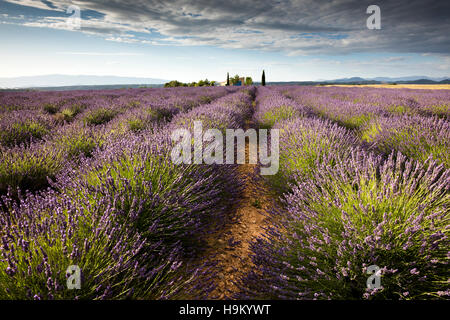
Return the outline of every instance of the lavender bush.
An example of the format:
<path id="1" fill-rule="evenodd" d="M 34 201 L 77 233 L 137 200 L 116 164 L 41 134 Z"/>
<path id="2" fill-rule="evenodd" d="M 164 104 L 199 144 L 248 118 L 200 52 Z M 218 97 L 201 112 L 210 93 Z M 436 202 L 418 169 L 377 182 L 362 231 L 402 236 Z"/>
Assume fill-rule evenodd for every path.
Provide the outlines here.
<path id="1" fill-rule="evenodd" d="M 126 193 L 110 196 L 98 197 L 94 194 L 86 196 L 99 199 L 94 206 L 90 204 L 89 198 L 75 200 L 60 193 L 56 194 L 49 192 L 44 197 L 29 195 L 18 204 L 3 196 L 3 206 L 9 210 L 0 212 L 2 248 L 0 256 L 0 299 L 118 299 L 129 298 L 152 299 L 164 299 L 173 298 L 187 291 L 190 297 L 197 293 L 188 289 L 195 287 L 189 284 L 202 270 L 190 270 L 188 275 L 179 254 L 181 250 L 178 244 L 168 247 L 163 246 L 161 241 L 150 242 L 145 240 L 133 226 L 135 220 L 140 214 L 138 205 L 127 213 L 115 207 L 122 201 Z M 78 265 L 82 271 L 82 285 L 80 290 L 68 290 L 66 270 L 71 265 Z"/>
<path id="2" fill-rule="evenodd" d="M 317 165 L 324 163 L 333 166 L 343 159 L 349 156 L 354 146 L 358 145 L 358 138 L 350 131 L 330 121 L 316 118 L 299 118 L 294 120 L 277 123 L 274 128 L 280 129 L 280 168 L 277 175 L 268 177 L 277 190 L 286 191 L 289 187 L 289 183 L 295 183 L 295 179 L 291 179 L 295 173 L 305 178 L 311 177 L 317 169 Z"/>
<path id="3" fill-rule="evenodd" d="M 277 87 L 214 87 L 48 92 L 1 92 L 0 100 L 0 299 L 193 299 L 206 297 L 214 288 L 212 280 L 216 276 L 205 263 L 198 260 L 210 236 L 232 220 L 230 206 L 241 198 L 241 182 L 236 165 L 173 164 L 170 157 L 172 130 L 181 128 L 192 129 L 194 121 L 201 120 L 204 128 L 233 129 L 244 128 L 252 119 L 256 126 L 280 129 L 280 171 L 268 180 L 282 195 L 282 204 L 271 213 L 274 222 L 265 235 L 252 244 L 254 270 L 241 280 L 239 298 L 310 299 L 449 299 L 448 260 L 449 256 L 448 225 L 449 186 L 448 109 L 450 98 L 448 90 L 427 90 L 281 86 Z M 82 288 L 68 291 L 66 270 L 69 265 L 78 265 L 82 271 Z M 366 289 L 367 270 L 372 264 L 381 267 L 381 289 Z"/>
<path id="4" fill-rule="evenodd" d="M 43 144 L 34 144 L 27 148 L 23 146 L 16 147 L 8 150 L 0 148 L 0 194 L 6 194 L 10 187 L 13 194 L 17 194 L 17 188 L 24 190 L 35 191 L 49 187 L 48 179 L 55 178 L 58 173 L 66 166 L 66 155 L 64 151 L 58 149 L 50 148 Z"/>
<path id="5" fill-rule="evenodd" d="M 384 153 L 389 153 L 393 150 L 397 150 L 410 157 L 424 162 L 430 156 L 442 163 L 448 168 L 450 167 L 450 126 L 447 120 L 434 117 L 426 117 L 417 116 L 381 117 L 368 124 L 362 132 L 362 139 L 370 144 L 370 147 Z"/>
<path id="6" fill-rule="evenodd" d="M 190 250 L 203 247 L 197 244 L 222 221 L 228 205 L 225 199 L 234 199 L 238 194 L 239 188 L 235 188 L 236 180 L 235 170 L 230 167 L 188 165 L 176 165 L 172 163 L 168 150 L 171 145 L 168 132 L 164 130 L 157 133 L 144 132 L 139 135 L 126 135 L 112 143 L 91 161 L 77 171 L 65 173 L 60 177 L 56 188 L 70 194 L 75 198 L 95 194 L 101 198 L 92 197 L 92 201 L 102 200 L 106 193 L 113 197 L 117 193 L 126 195 L 115 207 L 128 213 L 137 205 L 140 209 L 140 216 L 135 220 L 137 228 L 144 237 L 150 237 L 154 241 L 175 242 L 180 241 Z"/>
<path id="7" fill-rule="evenodd" d="M 203 128 L 214 128 L 224 130 L 228 128 L 242 128 L 246 119 L 252 114 L 252 102 L 255 92 L 255 88 L 254 87 L 246 91 L 242 90 L 238 92 L 225 96 L 209 104 L 203 105 L 188 112 L 177 115 L 173 120 L 171 124 L 172 129 L 183 128 L 181 127 L 192 129 L 194 121 L 202 121 Z"/>
<path id="8" fill-rule="evenodd" d="M 88 127 L 76 121 L 45 141 L 42 146 L 62 153 L 62 159 L 72 159 L 78 161 L 65 163 L 66 169 L 40 175 L 50 182 L 51 189 L 38 193 L 8 194 L 2 198 L 0 217 L 1 256 L 0 261 L 0 299 L 109 299 L 135 298 L 141 299 L 200 298 L 212 290 L 211 279 L 213 275 L 206 267 L 192 262 L 197 252 L 205 247 L 203 240 L 222 224 L 229 205 L 238 195 L 236 168 L 231 166 L 174 165 L 169 157 L 171 145 L 170 134 L 173 124 L 165 128 L 148 124 L 139 130 L 121 130 L 122 122 L 113 120 Z M 222 119 L 228 123 L 242 120 L 248 109 L 247 99 L 243 102 L 239 93 L 201 115 L 206 119 Z M 116 97 L 114 108 L 122 113 L 117 118 L 129 119 L 159 107 L 134 102 L 130 104 Z M 204 90 L 212 93 L 208 97 L 195 95 L 170 111 L 170 115 L 196 108 L 196 99 L 208 102 L 229 92 L 221 88 L 217 90 Z M 82 290 L 72 290 L 66 288 L 65 270 L 70 265 L 78 265 L 83 273 Z M 35 143 L 22 150 L 8 150 L 13 158 L 36 149 L 35 159 L 49 155 Z M 86 107 L 86 115 L 97 109 L 98 105 Z M 150 117 L 158 123 L 165 120 L 150 113 Z M 124 109 L 124 104 L 129 105 L 129 109 Z M 219 111 L 227 115 L 220 116 Z M 11 163 L 20 163 L 14 159 Z M 3 184 L 10 187 L 10 182 Z"/>
<path id="9" fill-rule="evenodd" d="M 263 128 L 271 128 L 274 124 L 283 120 L 294 119 L 298 117 L 303 117 L 311 114 L 311 111 L 307 108 L 284 96 L 274 88 L 260 87 L 258 90 L 258 95 L 256 101 L 257 108 L 253 117 L 258 125 Z"/>
<path id="10" fill-rule="evenodd" d="M 400 154 L 393 154 L 385 161 L 375 155 L 361 151 L 354 151 L 351 157 L 344 159 L 332 167 L 325 163 L 319 164 L 311 179 L 301 180 L 285 198 L 286 209 L 282 213 L 282 219 L 277 226 L 270 229 L 266 238 L 260 239 L 253 246 L 254 255 L 253 260 L 257 268 L 244 280 L 241 298 L 308 299 L 435 299 L 449 297 L 448 271 L 449 245 L 448 234 L 449 230 L 448 215 L 450 171 L 431 161 L 425 164 L 411 160 Z M 369 276 L 366 272 L 369 265 L 378 265 L 381 269 L 381 289 L 367 289 L 366 281 Z"/>
<path id="11" fill-rule="evenodd" d="M 54 124 L 51 118 L 48 116 L 38 114 L 36 115 L 29 111 L 21 110 L 9 114 L 0 118 L 0 146 L 11 147 L 23 144 L 29 144 L 37 140 L 42 139 L 45 135 L 49 133 L 50 129 Z"/>

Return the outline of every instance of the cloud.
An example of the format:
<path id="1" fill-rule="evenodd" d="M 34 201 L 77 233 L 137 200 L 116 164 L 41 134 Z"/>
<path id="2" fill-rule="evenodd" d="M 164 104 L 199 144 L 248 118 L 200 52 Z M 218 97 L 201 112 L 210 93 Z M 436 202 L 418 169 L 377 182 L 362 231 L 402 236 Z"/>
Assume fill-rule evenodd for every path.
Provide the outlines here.
<path id="1" fill-rule="evenodd" d="M 438 65 L 437 68 L 444 71 L 450 71 L 450 56 L 445 56 L 447 57 L 443 57 L 443 62 Z"/>
<path id="2" fill-rule="evenodd" d="M 140 56 L 144 55 L 142 53 L 122 52 L 57 52 L 57 54 L 70 55 L 80 55 L 99 56 Z"/>
<path id="3" fill-rule="evenodd" d="M 405 61 L 406 60 L 405 57 L 388 57 L 390 58 L 386 58 L 382 61 L 384 62 L 391 63 L 389 62 L 394 62 Z"/>
<path id="4" fill-rule="evenodd" d="M 373 0 L 341 0 L 329 1 L 307 0 L 302 1 L 268 0 L 249 1 L 239 0 L 218 1 L 202 0 L 126 1 L 122 0 L 37 1 L 27 0 L 5 0 L 12 3 L 63 13 L 72 4 L 79 6 L 81 10 L 82 24 L 81 32 L 99 34 L 112 41 L 127 42 L 141 42 L 160 45 L 173 44 L 185 46 L 202 45 L 241 49 L 253 49 L 284 52 L 289 55 L 344 54 L 359 52 L 425 53 L 447 55 L 450 50 L 450 20 L 448 16 L 450 9 L 450 3 L 445 1 L 422 1 L 417 0 L 377 1 L 377 5 L 381 8 L 381 30 L 368 30 L 365 23 L 369 16 L 366 12 L 367 7 L 372 4 Z M 46 17 L 24 23 L 29 26 L 56 28 L 64 28 L 64 17 Z M 83 18 L 83 12 L 95 12 L 100 15 L 95 18 Z"/>

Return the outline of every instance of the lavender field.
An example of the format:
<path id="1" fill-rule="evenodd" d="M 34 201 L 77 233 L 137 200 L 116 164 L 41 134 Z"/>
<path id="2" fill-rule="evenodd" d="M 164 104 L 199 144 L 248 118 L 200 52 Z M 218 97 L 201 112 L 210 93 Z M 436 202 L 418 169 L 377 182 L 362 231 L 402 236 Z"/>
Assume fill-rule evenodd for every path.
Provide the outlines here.
<path id="1" fill-rule="evenodd" d="M 450 217 L 450 90 L 427 90 L 296 86 L 231 86 L 46 92 L 0 92 L 0 299 L 369 299 L 449 299 Z M 260 176 L 257 165 L 227 164 L 174 164 L 171 158 L 171 133 L 178 128 L 192 129 L 194 121 L 202 121 L 203 129 L 279 129 L 279 171 L 274 175 Z M 67 288 L 68 266 L 78 266 L 81 271 L 81 287 L 71 290 Z M 369 266 L 378 266 L 381 286 L 368 288 Z"/>

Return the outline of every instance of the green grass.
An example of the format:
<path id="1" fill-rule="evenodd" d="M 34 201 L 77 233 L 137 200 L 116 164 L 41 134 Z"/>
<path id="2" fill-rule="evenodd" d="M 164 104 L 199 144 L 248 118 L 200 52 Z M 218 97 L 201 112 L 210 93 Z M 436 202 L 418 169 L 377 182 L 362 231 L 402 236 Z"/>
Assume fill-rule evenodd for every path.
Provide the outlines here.
<path id="1" fill-rule="evenodd" d="M 252 202 L 252 206 L 258 209 L 261 209 L 262 208 L 261 201 L 258 199 L 254 199 Z"/>

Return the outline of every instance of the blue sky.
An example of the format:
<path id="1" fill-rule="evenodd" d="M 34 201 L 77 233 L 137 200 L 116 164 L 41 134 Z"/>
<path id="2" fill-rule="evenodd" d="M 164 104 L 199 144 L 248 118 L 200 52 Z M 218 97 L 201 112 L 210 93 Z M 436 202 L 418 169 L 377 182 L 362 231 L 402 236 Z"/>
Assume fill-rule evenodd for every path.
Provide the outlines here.
<path id="1" fill-rule="evenodd" d="M 225 79 L 226 73 L 250 76 L 259 81 L 262 69 L 266 70 L 267 78 L 274 81 L 333 79 L 356 76 L 367 77 L 387 76 L 392 77 L 419 75 L 441 77 L 450 75 L 449 37 L 444 30 L 449 30 L 447 13 L 437 6 L 420 7 L 422 2 L 407 2 L 407 7 L 401 6 L 401 2 L 381 4 L 381 30 L 367 30 L 366 20 L 369 16 L 365 11 L 367 4 L 362 1 L 337 1 L 331 2 L 309 1 L 230 1 L 226 3 L 210 1 L 142 1 L 138 7 L 131 1 L 65 1 L 0 0 L 0 37 L 2 45 L 0 77 L 12 77 L 50 74 L 107 75 L 160 78 L 171 80 L 192 81 L 206 78 L 221 81 Z M 65 12 L 72 3 L 81 9 L 81 29 L 71 29 L 67 22 L 70 15 Z"/>

